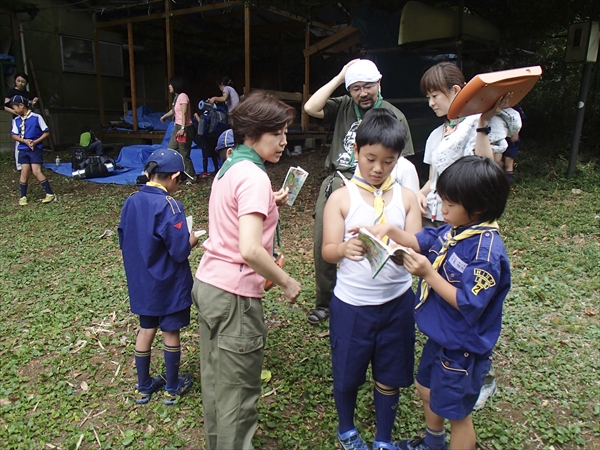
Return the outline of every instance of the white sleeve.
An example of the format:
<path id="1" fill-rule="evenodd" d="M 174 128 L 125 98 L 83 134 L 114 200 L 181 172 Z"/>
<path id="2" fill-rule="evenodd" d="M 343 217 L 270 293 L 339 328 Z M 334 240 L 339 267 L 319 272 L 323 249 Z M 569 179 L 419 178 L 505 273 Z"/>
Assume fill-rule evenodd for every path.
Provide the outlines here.
<path id="1" fill-rule="evenodd" d="M 19 128 L 16 123 L 16 119 L 15 117 L 12 121 L 12 128 L 11 133 L 14 135 L 19 135 Z"/>
<path id="2" fill-rule="evenodd" d="M 419 181 L 417 172 L 415 167 L 412 163 L 402 156 L 401 156 L 398 161 L 391 175 L 397 181 L 399 185 L 403 186 L 411 190 L 416 193 L 419 191 Z"/>
<path id="3" fill-rule="evenodd" d="M 44 132 L 45 132 L 49 130 L 49 129 L 42 116 L 40 115 L 38 115 L 38 124 L 43 133 Z"/>

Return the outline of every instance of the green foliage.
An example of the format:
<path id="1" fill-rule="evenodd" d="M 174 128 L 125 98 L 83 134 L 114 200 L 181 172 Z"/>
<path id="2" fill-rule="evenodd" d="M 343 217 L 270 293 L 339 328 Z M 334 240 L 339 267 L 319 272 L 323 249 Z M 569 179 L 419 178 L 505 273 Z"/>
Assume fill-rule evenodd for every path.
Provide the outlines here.
<path id="1" fill-rule="evenodd" d="M 152 449 L 201 448 L 203 440 L 198 337 L 195 324 L 182 331 L 182 371 L 192 373 L 195 383 L 190 394 L 172 408 L 153 398 L 148 405 L 136 405 L 132 398 L 136 379 L 133 355 L 137 318 L 128 312 L 128 296 L 116 232 L 121 205 L 136 187 L 100 185 L 49 175 L 60 201 L 46 206 L 33 200 L 43 192 L 32 182 L 29 207 L 18 207 L 16 177 L 9 156 L 0 155 L 0 181 L 5 195 L 0 243 L 0 297 L 3 303 L 0 312 L 0 441 L 5 449 L 38 448 L 145 448 Z M 600 283 L 597 272 L 600 255 L 600 174 L 596 160 L 581 163 L 575 176 L 565 180 L 566 159 L 550 159 L 553 150 L 526 140 L 515 174 L 516 179 L 501 228 L 511 260 L 513 287 L 505 305 L 503 330 L 495 355 L 499 391 L 474 418 L 479 442 L 489 449 L 557 449 L 598 448 L 600 444 L 598 385 L 600 326 Z M 277 287 L 268 293 L 263 303 L 269 332 L 264 365 L 263 395 L 259 403 L 259 424 L 254 443 L 258 449 L 335 449 L 336 414 L 332 396 L 332 378 L 327 324 L 310 326 L 305 315 L 313 307 L 312 246 L 312 209 L 318 189 L 323 157 L 314 152 L 268 168 L 274 185 L 279 187 L 290 162 L 306 167 L 311 175 L 293 208 L 282 208 L 282 237 L 287 269 L 304 287 L 297 304 L 286 303 Z M 394 437 L 409 437 L 422 433 L 424 422 L 419 400 L 411 388 L 402 391 Z M 209 182 L 183 188 L 176 194 L 199 228 L 206 228 Z M 366 440 L 375 435 L 371 377 L 359 393 L 356 422 Z M 164 367 L 160 335 L 153 346 L 152 373 L 160 373 Z M 195 270 L 203 251 L 195 248 L 189 260 Z M 418 334 L 417 355 L 425 339 Z M 114 234 L 99 239 L 106 229 Z M 193 309 L 192 324 L 198 323 Z"/>

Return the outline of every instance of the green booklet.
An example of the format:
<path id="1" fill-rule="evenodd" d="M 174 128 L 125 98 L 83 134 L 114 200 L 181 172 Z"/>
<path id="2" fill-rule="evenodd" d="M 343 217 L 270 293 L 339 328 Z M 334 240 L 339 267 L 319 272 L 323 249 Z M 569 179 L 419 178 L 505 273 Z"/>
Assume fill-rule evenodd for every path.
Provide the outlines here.
<path id="1" fill-rule="evenodd" d="M 377 238 L 365 228 L 360 228 L 357 238 L 367 245 L 368 249 L 364 256 L 370 264 L 372 272 L 372 278 L 375 278 L 389 259 L 392 258 L 392 261 L 401 266 L 404 253 L 405 254 L 409 254 L 409 249 L 406 247 L 398 245 L 393 247 L 387 245 Z"/>
<path id="2" fill-rule="evenodd" d="M 288 198 L 287 203 L 288 206 L 292 206 L 308 175 L 309 174 L 305 170 L 298 166 L 299 167 L 290 167 L 288 171 L 283 184 L 282 189 L 289 188 Z"/>

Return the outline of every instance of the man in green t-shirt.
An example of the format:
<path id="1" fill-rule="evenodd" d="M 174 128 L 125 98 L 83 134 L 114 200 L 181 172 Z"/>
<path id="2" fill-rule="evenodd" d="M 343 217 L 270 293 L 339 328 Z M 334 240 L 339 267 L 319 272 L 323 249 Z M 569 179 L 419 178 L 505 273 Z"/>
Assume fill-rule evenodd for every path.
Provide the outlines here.
<path id="1" fill-rule="evenodd" d="M 347 179 L 352 178 L 356 167 L 353 148 L 356 130 L 364 114 L 370 109 L 379 107 L 391 110 L 404 125 L 408 133 L 407 143 L 402 153 L 403 156 L 413 155 L 414 151 L 409 126 L 404 114 L 381 97 L 381 75 L 377 67 L 372 61 L 364 59 L 355 59 L 344 66 L 338 75 L 315 92 L 305 104 L 304 108 L 307 114 L 323 121 L 334 125 L 333 138 L 324 166 L 331 173 L 323 181 L 315 208 L 315 221 L 313 234 L 316 294 L 316 308 L 308 314 L 308 322 L 315 324 L 329 317 L 329 305 L 336 280 L 336 265 L 324 261 L 321 254 L 323 231 L 323 212 L 327 199 L 331 193 L 343 185 L 342 180 L 337 172 L 342 173 Z M 343 82 L 350 95 L 331 98 L 332 94 Z"/>
<path id="2" fill-rule="evenodd" d="M 83 127 L 82 132 L 80 136 L 80 140 L 79 145 L 85 148 L 86 153 L 95 155 L 99 156 L 103 154 L 103 148 L 102 143 L 96 135 L 102 131 L 102 126 L 99 124 L 88 127 Z"/>

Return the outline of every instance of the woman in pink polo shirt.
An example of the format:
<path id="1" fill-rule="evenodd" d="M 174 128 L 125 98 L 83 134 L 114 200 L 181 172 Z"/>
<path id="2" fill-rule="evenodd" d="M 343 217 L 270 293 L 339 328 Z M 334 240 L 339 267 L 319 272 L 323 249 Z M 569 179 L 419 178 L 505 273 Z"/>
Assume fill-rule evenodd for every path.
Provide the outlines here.
<path id="1" fill-rule="evenodd" d="M 267 332 L 261 299 L 263 295 L 265 278 L 280 286 L 287 300 L 294 301 L 300 293 L 300 285 L 273 261 L 273 239 L 279 216 L 278 207 L 287 201 L 287 189 L 274 193 L 264 165 L 265 161 L 278 162 L 286 147 L 286 132 L 295 115 L 294 109 L 274 97 L 258 90 L 251 94 L 232 111 L 230 118 L 236 146 L 214 179 L 209 202 L 209 237 L 203 244 L 204 254 L 197 270 L 193 291 L 193 298 L 199 312 L 199 318 L 202 388 L 206 449 L 253 449 L 251 441 L 258 423 L 256 404 L 261 392 L 261 372 Z"/>
<path id="2" fill-rule="evenodd" d="M 195 134 L 195 129 L 192 124 L 192 116 L 189 97 L 184 91 L 185 83 L 183 77 L 179 76 L 172 76 L 168 82 L 168 88 L 170 93 L 175 94 L 171 110 L 163 115 L 160 119 L 163 123 L 167 117 L 174 116 L 175 126 L 167 148 L 175 150 L 183 156 L 185 169 L 185 173 L 187 176 L 186 184 L 190 184 L 196 181 L 196 173 L 190 156 L 192 141 Z"/>

